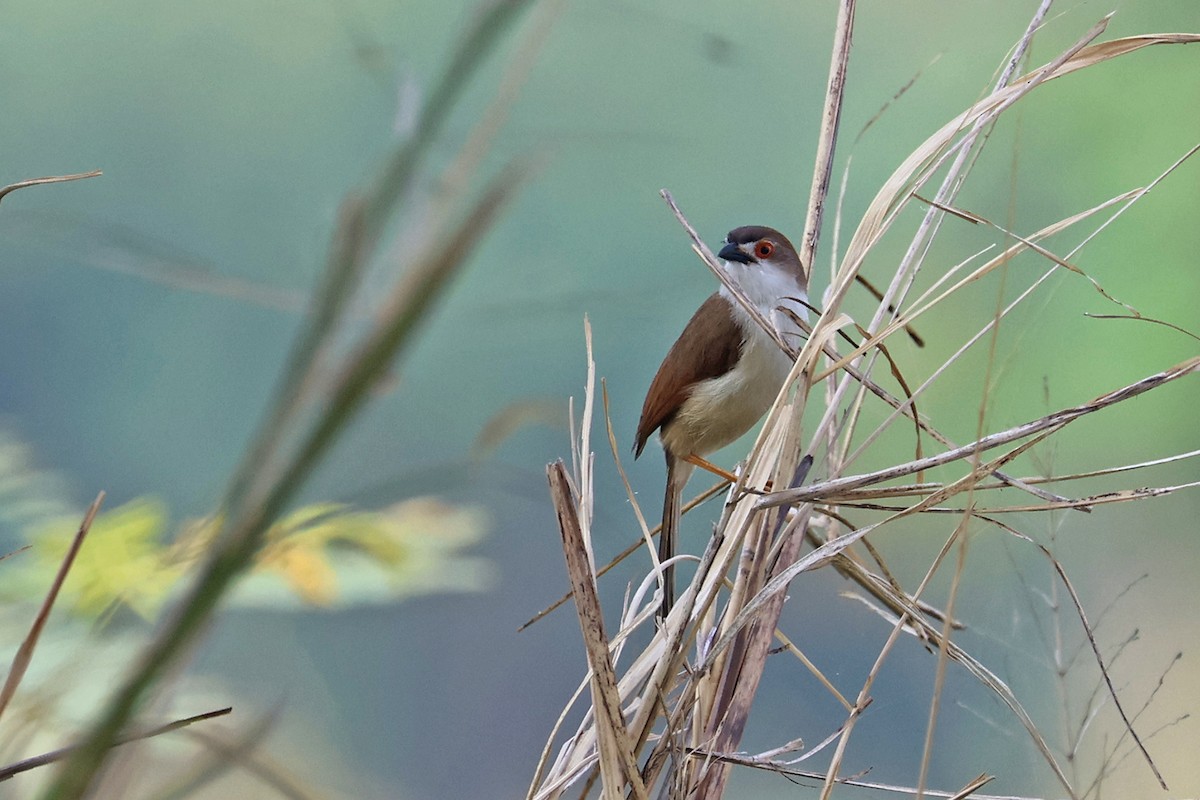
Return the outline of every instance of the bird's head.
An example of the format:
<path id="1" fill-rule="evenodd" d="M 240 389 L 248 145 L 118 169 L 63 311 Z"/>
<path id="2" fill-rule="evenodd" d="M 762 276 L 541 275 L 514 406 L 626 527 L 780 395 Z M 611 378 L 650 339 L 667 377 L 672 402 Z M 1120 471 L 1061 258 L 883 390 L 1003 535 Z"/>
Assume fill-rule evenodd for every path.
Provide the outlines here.
<path id="1" fill-rule="evenodd" d="M 756 305 L 769 309 L 778 305 L 781 299 L 798 296 L 806 300 L 807 288 L 807 275 L 797 251 L 788 238 L 775 229 L 763 226 L 743 226 L 731 230 L 718 254 L 745 293 Z"/>

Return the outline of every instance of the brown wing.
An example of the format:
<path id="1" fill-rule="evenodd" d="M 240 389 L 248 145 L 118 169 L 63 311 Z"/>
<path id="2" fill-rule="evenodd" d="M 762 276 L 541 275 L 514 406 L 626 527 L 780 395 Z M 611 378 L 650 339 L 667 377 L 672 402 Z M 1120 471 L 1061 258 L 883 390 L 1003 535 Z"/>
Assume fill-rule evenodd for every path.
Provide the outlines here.
<path id="1" fill-rule="evenodd" d="M 714 293 L 701 305 L 667 355 L 654 378 L 647 393 L 637 430 L 634 448 L 635 458 L 640 455 L 649 437 L 672 418 L 686 399 L 691 386 L 700 381 L 721 376 L 731 370 L 737 361 L 742 342 L 742 332 L 734 318 L 729 302 L 718 293 Z"/>

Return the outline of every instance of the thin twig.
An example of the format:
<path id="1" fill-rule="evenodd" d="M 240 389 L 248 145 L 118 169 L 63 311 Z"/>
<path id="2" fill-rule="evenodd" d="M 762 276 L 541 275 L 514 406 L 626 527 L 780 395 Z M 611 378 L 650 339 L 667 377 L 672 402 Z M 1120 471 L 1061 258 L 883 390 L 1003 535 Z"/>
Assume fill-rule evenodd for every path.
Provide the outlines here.
<path id="1" fill-rule="evenodd" d="M 828 193 L 841 117 L 854 24 L 856 0 L 843 0 L 839 4 L 822 120 L 807 206 L 807 213 L 801 245 L 800 260 L 807 277 L 811 277 L 812 267 L 818 243 L 826 198 Z"/>
<path id="2" fill-rule="evenodd" d="M 1081 417 L 1144 393 L 1184 376 L 1200 370 L 1200 355 L 1172 367 L 1096 398 L 1088 403 L 1065 409 L 1001 432 L 990 434 L 964 446 L 936 455 L 860 475 L 832 479 L 805 487 L 770 493 L 759 501 L 761 507 L 772 507 L 803 502 L 822 501 L 827 496 L 849 489 L 856 489 L 949 463 L 970 456 L 977 451 L 984 451 L 1053 428 L 1060 427 Z"/>
<path id="3" fill-rule="evenodd" d="M 15 654 L 4 684 L 0 692 L 0 715 L 2 715 L 15 694 L 32 660 L 33 654 L 54 604 L 88 532 L 105 498 L 105 493 L 101 491 L 88 509 L 65 555 L 28 633 Z"/>
<path id="4" fill-rule="evenodd" d="M 101 176 L 102 172 L 98 169 L 89 172 L 56 176 L 51 176 L 21 181 L 0 188 L 0 201 L 9 194 L 20 189 L 40 185 L 44 185 L 74 181 Z"/>
<path id="5" fill-rule="evenodd" d="M 288 800 L 316 800 L 313 796 L 304 792 L 278 770 L 261 763 L 254 751 L 278 722 L 282 704 L 276 703 L 272 708 L 231 737 L 227 735 L 213 736 L 199 729 L 188 729 L 185 735 L 201 744 L 212 753 L 205 759 L 193 759 L 191 771 L 150 796 L 147 800 L 184 800 L 195 795 L 203 786 L 217 779 L 236 766 L 257 777 Z"/>
<path id="6" fill-rule="evenodd" d="M 117 737 L 110 745 L 114 747 L 154 737 L 180 729 L 195 723 L 227 715 L 233 711 L 232 707 L 223 708 L 178 720 L 146 731 Z M 16 775 L 63 759 L 78 751 L 80 746 L 69 746 L 11 764 L 0 769 L 0 781 L 8 780 Z"/>
<path id="7" fill-rule="evenodd" d="M 1127 731 L 1139 749 L 1145 762 L 1153 773 L 1161 788 L 1165 791 L 1169 790 L 1164 778 L 1135 729 L 1122 704 L 1106 667 L 1080 599 L 1060 562 L 1042 544 L 1036 544 L 1051 561 L 1070 597 L 1101 672 L 1104 682 Z"/>

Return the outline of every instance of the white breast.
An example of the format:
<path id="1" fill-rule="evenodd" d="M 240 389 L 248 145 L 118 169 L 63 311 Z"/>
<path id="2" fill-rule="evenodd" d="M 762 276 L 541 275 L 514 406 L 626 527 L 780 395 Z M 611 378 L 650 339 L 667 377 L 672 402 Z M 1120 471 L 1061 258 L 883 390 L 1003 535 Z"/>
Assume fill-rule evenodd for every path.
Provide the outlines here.
<path id="1" fill-rule="evenodd" d="M 730 444 L 751 428 L 773 403 L 791 367 L 791 360 L 728 293 L 723 287 L 721 292 L 731 304 L 747 337 L 743 345 L 741 357 L 734 368 L 724 375 L 698 383 L 672 420 L 661 432 L 664 443 L 672 452 L 705 455 Z M 798 347 L 800 328 L 790 317 L 775 310 L 779 306 L 791 308 L 806 319 L 804 308 L 783 298 L 806 296 L 791 277 L 772 270 L 739 270 L 740 286 L 768 322 L 774 323 L 789 344 Z"/>

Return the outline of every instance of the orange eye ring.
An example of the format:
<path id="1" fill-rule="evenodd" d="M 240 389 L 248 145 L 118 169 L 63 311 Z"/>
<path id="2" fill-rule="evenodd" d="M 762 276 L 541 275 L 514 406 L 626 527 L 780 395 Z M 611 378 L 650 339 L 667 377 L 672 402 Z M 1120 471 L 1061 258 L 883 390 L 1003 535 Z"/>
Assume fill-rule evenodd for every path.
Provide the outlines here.
<path id="1" fill-rule="evenodd" d="M 775 250 L 774 244 L 768 240 L 763 239 L 759 241 L 755 246 L 755 253 L 758 258 L 765 259 L 771 257 Z"/>

